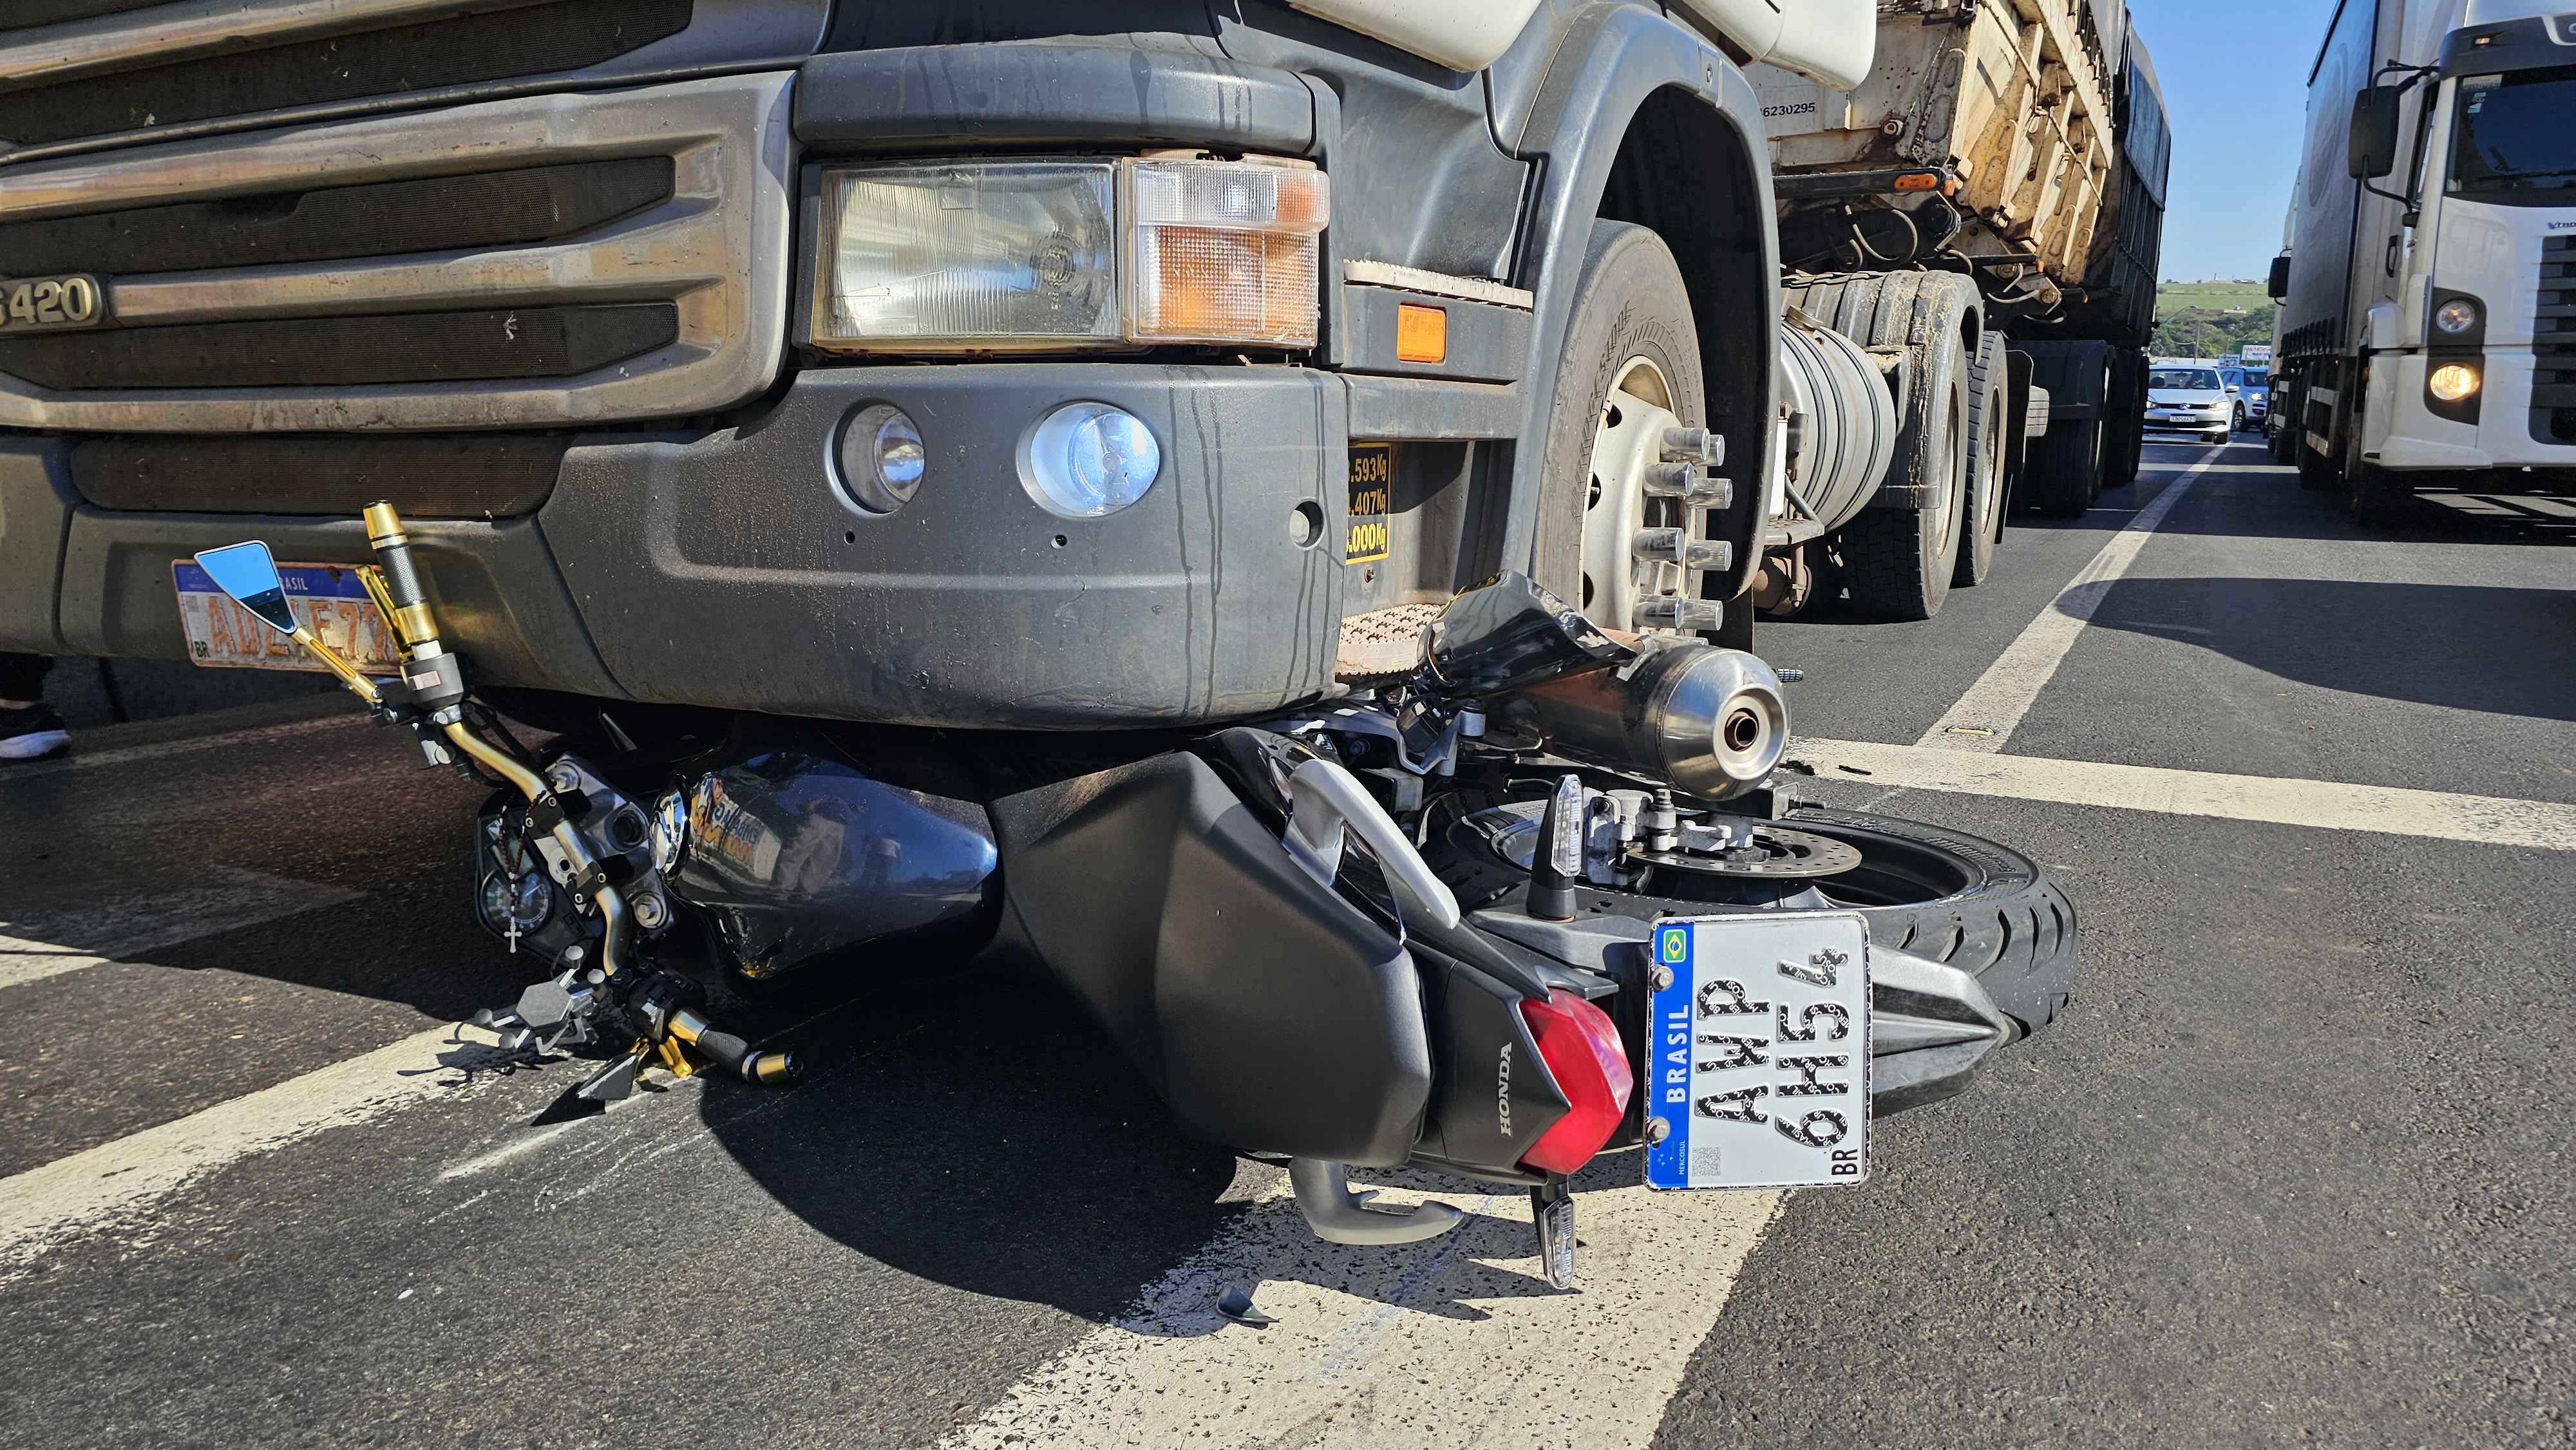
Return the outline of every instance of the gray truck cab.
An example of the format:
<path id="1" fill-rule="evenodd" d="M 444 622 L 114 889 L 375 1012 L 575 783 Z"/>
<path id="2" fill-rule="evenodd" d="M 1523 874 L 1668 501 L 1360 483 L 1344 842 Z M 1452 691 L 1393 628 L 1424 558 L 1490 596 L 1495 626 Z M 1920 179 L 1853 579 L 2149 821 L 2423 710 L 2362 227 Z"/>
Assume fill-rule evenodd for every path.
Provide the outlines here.
<path id="1" fill-rule="evenodd" d="M 399 505 L 438 601 L 488 686 L 919 725 L 1062 728 L 1207 721 L 1335 694 L 1346 640 L 1410 639 L 1430 606 L 1503 567 L 1524 570 L 1623 629 L 1740 633 L 1780 422 L 1773 405 L 1779 286 L 1760 113 L 1742 64 L 1850 65 L 1851 33 L 1818 36 L 1847 0 L 1800 9 L 1525 0 L 1495 7 L 1230 4 L 916 6 L 821 0 L 555 0 L 498 11 L 368 0 L 330 12 L 186 23 L 174 5 L 55 6 L 0 33 L 0 258 L 52 298 L 0 330 L 0 648 L 216 661 L 173 573 L 195 550 L 257 533 L 287 562 L 361 562 L 364 503 Z M 1586 538 L 1591 456 L 1615 403 L 1722 440 L 1725 484 L 1647 492 L 1664 448 L 1630 448 L 1613 481 L 1619 537 Z M 1663 300 L 1611 327 L 1641 288 Z"/>

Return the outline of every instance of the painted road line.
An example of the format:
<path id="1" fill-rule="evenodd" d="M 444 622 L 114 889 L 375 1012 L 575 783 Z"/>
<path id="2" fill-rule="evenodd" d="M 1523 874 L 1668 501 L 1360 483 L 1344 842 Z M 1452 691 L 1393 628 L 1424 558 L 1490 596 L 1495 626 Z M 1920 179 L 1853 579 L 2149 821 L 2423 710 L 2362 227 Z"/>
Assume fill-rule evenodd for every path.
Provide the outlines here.
<path id="1" fill-rule="evenodd" d="M 368 716 L 354 711 L 224 733 L 86 753 L 76 753 L 67 758 L 13 766 L 0 771 L 0 785 L 25 782 L 61 774 L 172 757 L 214 749 L 261 744 L 367 722 Z"/>
<path id="2" fill-rule="evenodd" d="M 2203 473 L 2225 455 L 2222 447 L 2184 472 L 2119 530 L 1986 670 L 1972 686 L 1916 743 L 1921 747 L 1968 752 L 1998 752 L 2056 671 L 2113 582 L 2126 573 L 2149 537 Z"/>
<path id="3" fill-rule="evenodd" d="M 1818 777 L 1895 789 L 1921 789 L 2068 804 L 2576 852 L 2576 805 L 2310 780 L 2251 776 L 2020 756 L 1995 756 L 1926 747 L 1801 738 L 1792 741 L 1783 757 L 1812 769 Z"/>
<path id="4" fill-rule="evenodd" d="M 1015 1388 L 979 1420 L 942 1440 L 942 1450 L 998 1450 L 1004 1446 L 1292 1446 L 1305 1450 L 1390 1446 L 1563 1447 L 1614 1450 L 1647 1446 L 1692 1354 L 1714 1326 L 1738 1272 L 1784 1194 L 1654 1192 L 1634 1183 L 1577 1193 L 1579 1290 L 1554 1292 L 1540 1278 L 1526 1192 L 1464 1195 L 1436 1191 L 1433 1179 L 1395 1172 L 1363 1176 L 1393 1186 L 1383 1204 L 1443 1198 L 1470 1214 L 1452 1234 L 1409 1248 L 1348 1248 L 1315 1241 L 1280 1183 L 1216 1240 L 1149 1288 L 1136 1311 L 1094 1331 Z M 1226 1286 L 1244 1287 L 1275 1324 L 1259 1330 L 1223 1321 L 1213 1307 Z M 1638 1162 L 1623 1154 L 1595 1173 L 1633 1179 Z"/>
<path id="5" fill-rule="evenodd" d="M 0 1180 L 0 1267 L 21 1267 L 67 1234 L 126 1222 L 155 1200 L 228 1166 L 332 1128 L 365 1122 L 413 1101 L 451 1093 L 499 1078 L 477 1070 L 518 1060 L 451 1027 L 440 1027 L 268 1088 Z"/>
<path id="6" fill-rule="evenodd" d="M 276 920 L 355 899 L 359 893 L 342 888 L 226 866 L 208 866 L 183 884 L 143 889 L 129 888 L 21 909 L 0 923 L 0 990 L 111 961 L 129 959 L 195 939 Z"/>

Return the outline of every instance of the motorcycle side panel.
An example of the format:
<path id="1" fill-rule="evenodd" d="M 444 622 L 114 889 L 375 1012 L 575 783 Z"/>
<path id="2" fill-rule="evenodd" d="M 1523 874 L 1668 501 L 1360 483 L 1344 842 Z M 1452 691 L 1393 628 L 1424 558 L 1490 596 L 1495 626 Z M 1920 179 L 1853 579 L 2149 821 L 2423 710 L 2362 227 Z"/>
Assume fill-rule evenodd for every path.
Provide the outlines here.
<path id="1" fill-rule="evenodd" d="M 675 895 L 707 912 L 725 947 L 747 977 L 767 978 L 838 951 L 905 938 L 982 913 L 994 888 L 997 847 L 982 805 L 884 784 L 843 760 L 817 750 L 779 749 L 751 757 L 687 782 L 688 832 L 686 855 L 671 877 Z"/>
<path id="2" fill-rule="evenodd" d="M 1174 753 L 995 800 L 1008 904 L 1028 944 L 1086 1005 L 1191 1136 L 1230 1146 L 1371 1166 L 1400 1165 L 1413 1149 L 1433 1075 L 1417 973 L 1403 945 L 1296 866 L 1269 828 L 1196 756 Z"/>

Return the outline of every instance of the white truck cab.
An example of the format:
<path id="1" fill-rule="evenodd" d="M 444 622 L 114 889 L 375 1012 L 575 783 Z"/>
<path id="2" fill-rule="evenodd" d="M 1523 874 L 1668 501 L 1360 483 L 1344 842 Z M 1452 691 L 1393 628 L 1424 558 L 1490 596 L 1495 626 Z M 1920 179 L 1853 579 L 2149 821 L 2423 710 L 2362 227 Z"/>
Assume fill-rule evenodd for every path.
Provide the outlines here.
<path id="1" fill-rule="evenodd" d="M 2576 215 L 2576 15 L 2552 14 L 2548 0 L 2404 0 L 2374 7 L 2346 6 L 2330 31 L 2312 82 L 2309 144 L 2297 195 L 2299 245 L 2288 263 L 2283 344 L 2285 438 L 2314 484 L 2341 482 L 2364 517 L 2386 513 L 2417 487 L 2462 482 L 2432 475 L 2510 470 L 2515 477 L 2479 479 L 2485 491 L 2560 487 L 2576 463 Z"/>

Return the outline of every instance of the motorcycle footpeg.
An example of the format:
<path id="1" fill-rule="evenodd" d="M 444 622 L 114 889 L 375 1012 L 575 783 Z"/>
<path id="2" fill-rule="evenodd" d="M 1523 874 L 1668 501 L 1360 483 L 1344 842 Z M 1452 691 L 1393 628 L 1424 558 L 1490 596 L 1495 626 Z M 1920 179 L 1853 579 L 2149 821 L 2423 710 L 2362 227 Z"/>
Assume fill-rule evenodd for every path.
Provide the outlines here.
<path id="1" fill-rule="evenodd" d="M 1350 1190 L 1344 1165 L 1319 1159 L 1292 1158 L 1289 1173 L 1298 1206 L 1315 1235 L 1326 1242 L 1350 1245 L 1392 1245 L 1423 1241 L 1451 1231 L 1464 1219 L 1461 1211 L 1445 1203 L 1426 1202 L 1405 1213 L 1368 1207 L 1375 1190 L 1357 1195 Z"/>

